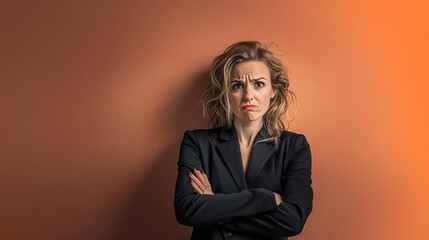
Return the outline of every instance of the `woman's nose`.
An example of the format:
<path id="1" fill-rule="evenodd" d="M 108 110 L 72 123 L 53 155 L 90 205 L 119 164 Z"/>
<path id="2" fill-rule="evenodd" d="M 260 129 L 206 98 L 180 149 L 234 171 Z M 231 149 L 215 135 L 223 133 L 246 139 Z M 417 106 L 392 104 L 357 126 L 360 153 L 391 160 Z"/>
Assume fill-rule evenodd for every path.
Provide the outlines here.
<path id="1" fill-rule="evenodd" d="M 249 101 L 254 99 L 254 96 L 251 88 L 248 84 L 248 86 L 246 86 L 243 99 L 245 101 Z"/>

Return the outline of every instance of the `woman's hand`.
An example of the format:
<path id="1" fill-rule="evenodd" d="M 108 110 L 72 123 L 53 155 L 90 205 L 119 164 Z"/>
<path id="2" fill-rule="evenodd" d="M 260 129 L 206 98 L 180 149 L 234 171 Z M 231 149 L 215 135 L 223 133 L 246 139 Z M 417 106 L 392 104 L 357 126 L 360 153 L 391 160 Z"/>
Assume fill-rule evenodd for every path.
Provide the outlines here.
<path id="1" fill-rule="evenodd" d="M 191 182 L 191 185 L 194 189 L 196 191 L 200 194 L 213 195 L 215 194 L 212 191 L 211 186 L 206 174 L 202 172 L 195 168 L 194 169 L 194 173 L 190 172 L 189 174 Z"/>
<path id="2" fill-rule="evenodd" d="M 282 196 L 279 194 L 275 192 L 274 193 L 277 206 L 278 205 L 282 202 Z"/>

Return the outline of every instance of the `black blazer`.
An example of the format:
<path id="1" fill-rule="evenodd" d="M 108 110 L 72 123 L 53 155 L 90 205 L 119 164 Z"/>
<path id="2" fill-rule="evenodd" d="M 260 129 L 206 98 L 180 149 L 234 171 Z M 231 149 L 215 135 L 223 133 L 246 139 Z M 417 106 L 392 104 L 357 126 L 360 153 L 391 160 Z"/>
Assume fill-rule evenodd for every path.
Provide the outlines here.
<path id="1" fill-rule="evenodd" d="M 309 144 L 303 135 L 287 131 L 283 132 L 280 143 L 276 150 L 274 141 L 260 142 L 253 146 L 246 175 L 244 174 L 237 133 L 233 127 L 202 130 L 186 131 L 181 145 L 178 163 L 178 174 L 176 183 L 174 204 L 177 221 L 181 224 L 194 227 L 191 239 L 212 240 L 235 239 L 239 240 L 262 239 L 286 239 L 301 232 L 312 209 L 313 192 L 311 185 L 311 156 Z M 188 175 L 194 168 L 198 168 L 206 173 L 210 181 L 214 195 L 202 195 L 193 190 Z M 255 142 L 269 136 L 263 127 L 256 136 Z M 277 206 L 273 192 L 281 194 L 283 198 L 283 202 Z"/>

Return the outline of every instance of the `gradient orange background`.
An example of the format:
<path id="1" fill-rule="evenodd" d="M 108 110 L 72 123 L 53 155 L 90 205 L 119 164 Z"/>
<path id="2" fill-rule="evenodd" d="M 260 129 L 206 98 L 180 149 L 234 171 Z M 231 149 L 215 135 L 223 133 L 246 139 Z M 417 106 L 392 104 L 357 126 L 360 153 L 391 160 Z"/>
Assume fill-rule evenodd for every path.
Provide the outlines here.
<path id="1" fill-rule="evenodd" d="M 428 142 L 429 127 L 427 58 L 429 54 L 428 5 L 425 1 L 259 1 L 137 1 L 3 1 L 0 5 L 0 239 L 98 239 L 187 239 L 191 229 L 177 224 L 174 217 L 173 198 L 179 144 L 186 129 L 202 128 L 207 126 L 200 116 L 199 98 L 206 84 L 202 77 L 212 58 L 235 41 L 253 39 L 268 43 L 275 42 L 280 47 L 273 47 L 290 70 L 291 88 L 298 97 L 299 110 L 290 130 L 306 134 L 313 152 L 314 209 L 302 234 L 294 239 L 330 240 L 429 239 Z"/>

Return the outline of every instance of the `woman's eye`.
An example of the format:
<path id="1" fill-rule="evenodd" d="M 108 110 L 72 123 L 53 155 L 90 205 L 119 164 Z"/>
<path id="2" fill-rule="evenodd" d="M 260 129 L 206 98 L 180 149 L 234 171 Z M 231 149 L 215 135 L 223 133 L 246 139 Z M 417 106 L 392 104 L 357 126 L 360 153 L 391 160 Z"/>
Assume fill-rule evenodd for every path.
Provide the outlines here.
<path id="1" fill-rule="evenodd" d="M 256 87 L 260 88 L 266 85 L 262 82 L 257 82 L 255 83 Z"/>
<path id="2" fill-rule="evenodd" d="M 243 88 L 243 85 L 240 83 L 235 83 L 237 84 L 233 84 L 232 87 L 233 90 L 237 90 Z"/>

